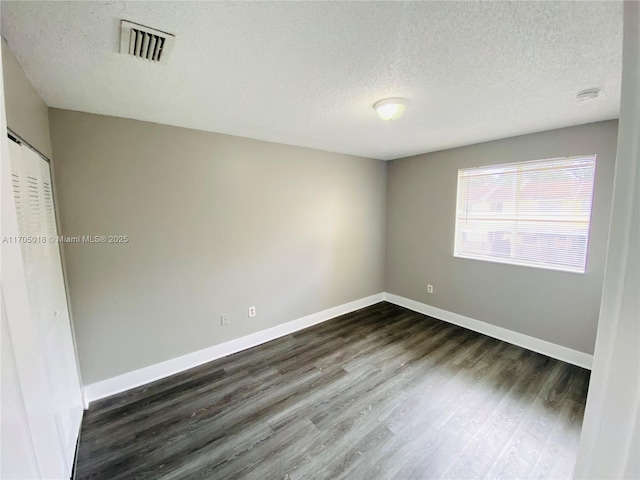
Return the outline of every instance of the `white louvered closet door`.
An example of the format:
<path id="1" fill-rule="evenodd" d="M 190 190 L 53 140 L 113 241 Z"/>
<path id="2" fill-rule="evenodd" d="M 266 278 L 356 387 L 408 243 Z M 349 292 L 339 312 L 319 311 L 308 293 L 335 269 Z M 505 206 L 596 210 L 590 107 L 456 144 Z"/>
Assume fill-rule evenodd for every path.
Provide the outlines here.
<path id="1" fill-rule="evenodd" d="M 70 476 L 82 415 L 82 397 L 72 336 L 60 255 L 59 244 L 52 239 L 57 237 L 57 230 L 49 164 L 30 148 L 10 141 L 10 156 L 13 186 L 19 233 L 30 241 L 21 241 L 29 301 L 31 308 L 32 334 L 38 347 L 37 358 L 32 359 L 44 373 L 47 380 L 46 384 L 41 386 L 41 392 L 46 401 L 39 407 L 45 411 L 30 413 L 54 424 L 55 438 L 47 440 L 58 444 L 47 447 L 58 451 L 59 464 L 65 479 Z M 46 441 L 34 438 L 34 444 L 41 442 L 42 446 L 33 445 L 38 449 L 46 447 Z"/>

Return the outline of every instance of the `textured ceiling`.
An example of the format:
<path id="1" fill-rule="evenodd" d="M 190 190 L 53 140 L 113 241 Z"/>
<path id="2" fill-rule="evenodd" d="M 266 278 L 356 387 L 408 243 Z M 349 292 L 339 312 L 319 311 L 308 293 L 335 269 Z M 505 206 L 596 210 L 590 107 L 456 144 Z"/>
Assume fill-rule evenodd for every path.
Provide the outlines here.
<path id="1" fill-rule="evenodd" d="M 323 2 L 65 2 L 2 2 L 2 33 L 31 81 L 49 106 L 181 126 L 382 159 L 389 159 L 521 134 L 618 117 L 621 67 L 622 2 Z M 119 23 L 122 18 L 176 34 L 176 41 L 166 64 L 158 65 L 119 54 Z M 390 96 L 408 97 L 410 103 L 404 116 L 390 124 L 379 120 L 371 106 L 375 101 Z M 577 103 L 575 94 L 593 86 L 602 90 L 595 102 Z"/>

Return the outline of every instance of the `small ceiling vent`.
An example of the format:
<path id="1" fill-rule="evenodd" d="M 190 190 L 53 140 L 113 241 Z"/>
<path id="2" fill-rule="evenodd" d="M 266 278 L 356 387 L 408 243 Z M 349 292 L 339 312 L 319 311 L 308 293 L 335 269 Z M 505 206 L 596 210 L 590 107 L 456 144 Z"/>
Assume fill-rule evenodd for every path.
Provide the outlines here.
<path id="1" fill-rule="evenodd" d="M 127 54 L 139 58 L 155 62 L 161 63 L 165 62 L 171 50 L 175 36 L 171 34 L 154 29 L 128 21 L 121 20 L 121 32 L 120 53 Z"/>

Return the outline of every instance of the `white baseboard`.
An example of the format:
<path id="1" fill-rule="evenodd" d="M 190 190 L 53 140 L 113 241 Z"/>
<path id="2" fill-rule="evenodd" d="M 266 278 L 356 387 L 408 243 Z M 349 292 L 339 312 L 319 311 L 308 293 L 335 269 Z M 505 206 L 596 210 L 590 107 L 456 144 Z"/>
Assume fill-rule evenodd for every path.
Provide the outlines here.
<path id="1" fill-rule="evenodd" d="M 85 386 L 83 390 L 83 408 L 88 409 L 91 402 L 158 380 L 220 358 L 264 343 L 336 317 L 374 304 L 384 300 L 409 309 L 483 334 L 590 370 L 593 356 L 474 319 L 393 294 L 384 292 L 360 299 L 313 314 L 258 332 L 195 352 Z"/>
<path id="2" fill-rule="evenodd" d="M 85 408 L 89 407 L 90 402 L 116 394 L 175 374 L 203 364 L 216 359 L 256 346 L 336 317 L 383 301 L 383 292 L 328 309 L 261 331 L 198 351 L 137 370 L 91 384 L 84 387 L 84 399 Z"/>
<path id="3" fill-rule="evenodd" d="M 393 294 L 384 292 L 384 300 L 409 309 L 483 334 L 542 354 L 590 370 L 592 365 L 593 356 L 588 354 L 516 332 L 471 318 L 441 309 Z"/>

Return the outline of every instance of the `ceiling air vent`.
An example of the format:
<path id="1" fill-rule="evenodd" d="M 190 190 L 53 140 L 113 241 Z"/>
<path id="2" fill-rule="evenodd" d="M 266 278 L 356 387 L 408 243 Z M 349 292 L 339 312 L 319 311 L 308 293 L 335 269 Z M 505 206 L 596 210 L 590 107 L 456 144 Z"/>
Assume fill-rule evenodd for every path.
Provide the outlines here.
<path id="1" fill-rule="evenodd" d="M 155 62 L 164 63 L 169 55 L 175 36 L 171 34 L 154 29 L 128 21 L 121 20 L 121 32 L 120 53 L 131 55 L 135 57 Z"/>

